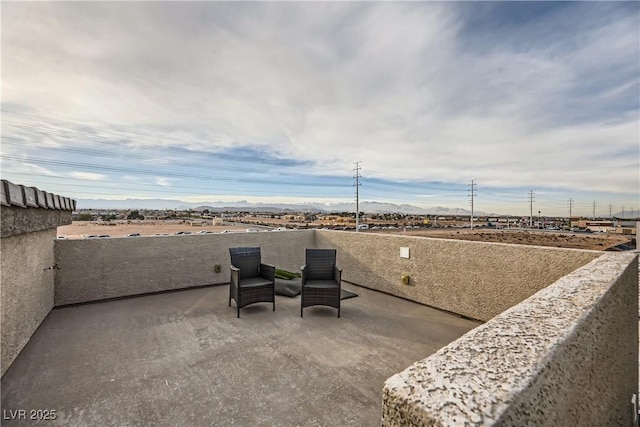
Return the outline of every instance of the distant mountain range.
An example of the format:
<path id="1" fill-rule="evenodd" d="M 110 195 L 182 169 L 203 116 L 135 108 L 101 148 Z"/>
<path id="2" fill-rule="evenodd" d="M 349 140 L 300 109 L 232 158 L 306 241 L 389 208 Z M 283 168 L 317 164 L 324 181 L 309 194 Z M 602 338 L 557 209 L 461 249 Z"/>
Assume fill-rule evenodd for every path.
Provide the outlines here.
<path id="1" fill-rule="evenodd" d="M 164 199 L 133 199 L 115 200 L 93 199 L 77 199 L 77 209 L 111 210 L 122 209 L 134 209 L 165 210 L 170 209 L 185 210 L 190 209 L 200 211 L 206 209 L 216 212 L 241 209 L 247 211 L 296 212 L 355 212 L 355 203 L 331 203 L 327 204 L 315 203 L 293 204 L 275 204 L 253 203 L 245 201 L 229 202 L 219 202 L 191 203 L 178 200 Z M 360 211 L 367 213 L 397 213 L 423 215 L 470 215 L 470 211 L 462 208 L 450 208 L 438 206 L 426 209 L 407 204 L 397 204 L 371 201 L 360 202 Z M 474 215 L 488 215 L 484 212 L 474 211 Z"/>

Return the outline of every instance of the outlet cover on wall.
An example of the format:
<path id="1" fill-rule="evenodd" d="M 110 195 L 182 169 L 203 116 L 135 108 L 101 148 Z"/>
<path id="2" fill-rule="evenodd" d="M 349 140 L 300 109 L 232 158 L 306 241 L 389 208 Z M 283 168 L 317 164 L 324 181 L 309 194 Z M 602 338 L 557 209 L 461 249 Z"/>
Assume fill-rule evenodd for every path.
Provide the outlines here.
<path id="1" fill-rule="evenodd" d="M 403 258 L 409 259 L 410 258 L 410 254 L 409 247 L 401 247 L 400 250 L 400 257 Z"/>

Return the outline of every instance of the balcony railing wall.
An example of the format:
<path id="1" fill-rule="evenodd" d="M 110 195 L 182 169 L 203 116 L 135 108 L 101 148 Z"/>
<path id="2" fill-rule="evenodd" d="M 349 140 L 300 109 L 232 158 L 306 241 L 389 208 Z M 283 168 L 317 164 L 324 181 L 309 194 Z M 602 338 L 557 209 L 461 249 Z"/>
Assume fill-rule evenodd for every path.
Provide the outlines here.
<path id="1" fill-rule="evenodd" d="M 636 426 L 638 382 L 638 263 L 635 254 L 606 253 L 587 265 L 573 272 L 428 357 L 386 380 L 383 394 L 383 426 L 471 425 L 496 426 L 549 425 L 554 426 Z"/>
<path id="2" fill-rule="evenodd" d="M 632 424 L 631 398 L 638 385 L 638 281 L 637 258 L 634 254 L 604 254 L 599 252 L 333 231 L 326 230 L 73 240 L 55 240 L 53 230 L 2 237 L 2 365 L 3 373 L 53 304 L 61 305 L 229 282 L 229 246 L 261 246 L 264 261 L 295 272 L 304 261 L 304 248 L 336 248 L 344 280 L 487 322 L 437 353 L 389 379 L 384 389 L 383 420 L 384 426 L 421 425 L 461 423 L 492 425 L 520 425 L 550 419 L 554 425 L 574 425 L 579 413 L 581 425 Z M 26 333 L 13 334 L 21 322 L 31 322 Z M 55 296 L 51 302 L 51 274 L 55 274 Z M 27 291 L 33 284 L 44 293 Z M 5 354 L 5 348 L 10 348 L 13 356 Z"/>
<path id="3" fill-rule="evenodd" d="M 5 373 L 54 305 L 54 277 L 56 269 L 54 251 L 57 226 L 71 223 L 71 214 L 75 201 L 45 192 L 33 187 L 27 187 L 2 180 L 0 184 L 1 226 L 1 274 L 0 289 L 1 311 L 1 373 Z"/>
<path id="4" fill-rule="evenodd" d="M 291 271 L 298 271 L 304 262 L 304 249 L 314 246 L 315 237 L 313 229 L 299 231 L 163 236 L 154 236 L 69 240 L 58 240 L 55 247 L 56 259 L 60 268 L 56 273 L 55 306 L 164 291 L 216 284 L 229 283 L 229 248 L 239 246 L 260 246 L 263 262 L 273 264 L 280 268 Z"/>
<path id="5" fill-rule="evenodd" d="M 316 243 L 319 247 L 332 247 L 337 249 L 345 280 L 401 297 L 479 320 L 487 321 L 507 309 L 517 304 L 560 278 L 600 256 L 603 252 L 439 239 L 367 233 L 347 233 L 322 230 L 317 232 Z M 408 258 L 400 257 L 401 248 L 408 248 Z M 408 285 L 403 282 L 403 276 L 408 277 Z"/>

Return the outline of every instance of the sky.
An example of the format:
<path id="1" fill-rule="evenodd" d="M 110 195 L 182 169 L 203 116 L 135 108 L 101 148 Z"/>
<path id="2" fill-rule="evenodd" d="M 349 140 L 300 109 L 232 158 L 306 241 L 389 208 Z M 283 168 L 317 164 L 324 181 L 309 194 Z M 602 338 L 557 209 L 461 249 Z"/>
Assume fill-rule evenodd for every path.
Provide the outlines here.
<path id="1" fill-rule="evenodd" d="M 357 187 L 359 200 L 470 209 L 472 181 L 475 211 L 510 214 L 569 215 L 606 216 L 640 209 L 640 2 L 2 2 L 1 178 L 77 199 L 177 199 L 190 202 L 241 201 L 272 203 L 354 202 Z"/>

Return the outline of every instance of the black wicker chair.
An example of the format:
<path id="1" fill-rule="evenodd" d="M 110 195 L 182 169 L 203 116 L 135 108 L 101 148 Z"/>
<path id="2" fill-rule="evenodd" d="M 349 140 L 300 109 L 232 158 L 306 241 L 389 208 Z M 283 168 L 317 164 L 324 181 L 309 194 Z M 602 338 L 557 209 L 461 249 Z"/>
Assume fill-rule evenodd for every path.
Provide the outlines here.
<path id="1" fill-rule="evenodd" d="M 306 249 L 306 264 L 301 267 L 302 276 L 301 283 L 301 317 L 303 317 L 303 309 L 310 306 L 321 305 L 332 307 L 338 309 L 338 317 L 340 317 L 341 287 L 341 276 L 342 270 L 336 266 L 336 249 Z"/>
<path id="2" fill-rule="evenodd" d="M 261 253 L 259 247 L 240 247 L 238 248 L 229 248 L 231 261 L 230 270 L 230 284 L 229 305 L 230 307 L 232 298 L 236 303 L 237 309 L 237 317 L 240 318 L 240 308 L 259 302 L 273 302 L 273 311 L 275 311 L 275 266 L 261 263 Z"/>

